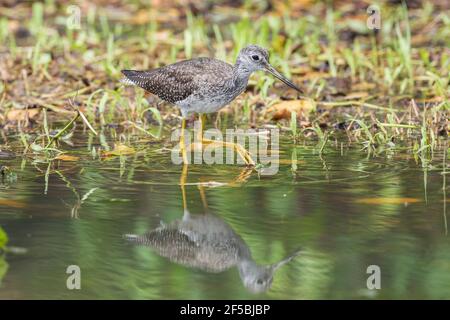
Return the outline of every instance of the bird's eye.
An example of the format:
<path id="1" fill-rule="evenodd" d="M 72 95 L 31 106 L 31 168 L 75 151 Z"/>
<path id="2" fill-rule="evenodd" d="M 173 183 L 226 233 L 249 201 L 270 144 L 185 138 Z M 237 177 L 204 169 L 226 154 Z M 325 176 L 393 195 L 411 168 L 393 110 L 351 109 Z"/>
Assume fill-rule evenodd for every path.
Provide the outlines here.
<path id="1" fill-rule="evenodd" d="M 253 55 L 252 58 L 253 60 L 258 61 L 259 60 L 259 56 L 257 55 Z"/>

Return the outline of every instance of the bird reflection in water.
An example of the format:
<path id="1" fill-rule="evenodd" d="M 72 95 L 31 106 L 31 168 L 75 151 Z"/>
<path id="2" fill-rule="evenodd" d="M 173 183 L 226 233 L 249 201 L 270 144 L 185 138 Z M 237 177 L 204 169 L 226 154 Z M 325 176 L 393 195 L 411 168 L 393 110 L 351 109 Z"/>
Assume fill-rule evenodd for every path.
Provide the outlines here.
<path id="1" fill-rule="evenodd" d="M 222 219 L 215 215 L 208 213 L 206 199 L 203 188 L 199 187 L 201 196 L 206 213 L 196 215 L 192 215 L 187 208 L 185 185 L 187 174 L 187 166 L 184 166 L 180 182 L 182 192 L 184 211 L 182 219 L 176 220 L 168 224 L 163 225 L 142 235 L 124 235 L 126 239 L 136 244 L 148 246 L 155 250 L 159 255 L 167 258 L 171 261 L 181 265 L 202 270 L 207 272 L 216 273 L 222 272 L 236 266 L 239 272 L 240 277 L 245 287 L 252 292 L 259 293 L 267 291 L 271 286 L 274 274 L 279 268 L 297 256 L 300 252 L 298 251 L 276 263 L 268 265 L 259 265 L 253 260 L 250 249 L 243 239 Z M 246 168 L 236 180 L 240 182 L 247 179 L 251 173 Z"/>

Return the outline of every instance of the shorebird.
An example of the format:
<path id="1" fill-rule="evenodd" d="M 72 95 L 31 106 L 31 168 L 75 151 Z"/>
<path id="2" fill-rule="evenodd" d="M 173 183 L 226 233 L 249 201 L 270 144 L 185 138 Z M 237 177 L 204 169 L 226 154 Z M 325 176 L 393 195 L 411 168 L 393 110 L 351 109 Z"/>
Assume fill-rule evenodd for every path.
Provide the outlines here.
<path id="1" fill-rule="evenodd" d="M 223 272 L 233 267 L 237 267 L 242 282 L 249 291 L 256 293 L 267 291 L 271 286 L 274 274 L 280 267 L 293 259 L 298 253 L 292 255 L 274 264 L 262 265 L 257 264 L 252 257 L 249 247 L 239 235 L 225 222 L 217 216 L 211 214 L 201 215 L 192 215 L 185 209 L 182 219 L 161 226 L 142 235 L 135 235 L 129 234 L 124 236 L 127 240 L 136 244 L 150 247 L 163 257 L 167 258 L 172 262 L 189 267 L 212 273 L 218 273 Z"/>
<path id="2" fill-rule="evenodd" d="M 186 207 L 186 197 L 184 189 L 186 170 L 184 165 L 181 183 L 184 210 L 182 219 L 175 220 L 168 224 L 161 224 L 161 226 L 142 235 L 136 235 L 130 234 L 124 235 L 125 239 L 135 244 L 151 247 L 160 255 L 178 264 L 212 273 L 220 273 L 233 267 L 237 267 L 242 282 L 249 291 L 256 293 L 267 291 L 271 286 L 274 274 L 281 267 L 300 254 L 299 250 L 278 262 L 267 265 L 261 265 L 256 263 L 247 244 L 223 219 L 210 213 L 192 215 Z M 206 199 L 202 189 L 200 189 L 204 207 L 207 208 Z"/>
<path id="3" fill-rule="evenodd" d="M 204 57 L 186 60 L 148 71 L 121 70 L 125 77 L 121 82 L 138 86 L 164 100 L 177 106 L 181 110 L 182 121 L 180 141 L 180 147 L 184 164 L 188 163 L 184 132 L 186 125 L 186 117 L 193 112 L 200 114 L 201 129 L 203 130 L 204 114 L 216 112 L 231 102 L 245 90 L 250 76 L 254 72 L 260 70 L 266 71 L 293 89 L 302 92 L 296 85 L 271 66 L 269 62 L 269 54 L 267 50 L 254 44 L 241 49 L 234 65 L 212 58 Z M 234 143 L 201 139 L 203 145 L 212 143 L 236 150 L 243 159 L 247 165 L 255 165 L 251 155 L 241 146 Z"/>

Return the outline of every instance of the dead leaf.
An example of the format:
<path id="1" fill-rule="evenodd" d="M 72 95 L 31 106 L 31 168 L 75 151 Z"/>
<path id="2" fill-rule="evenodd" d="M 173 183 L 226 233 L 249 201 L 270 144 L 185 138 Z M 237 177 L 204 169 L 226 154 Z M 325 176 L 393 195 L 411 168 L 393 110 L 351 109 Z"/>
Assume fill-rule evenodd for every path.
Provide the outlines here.
<path id="1" fill-rule="evenodd" d="M 353 92 L 351 93 L 350 93 L 344 97 L 343 96 L 343 100 L 357 100 L 368 97 L 369 96 L 368 92 Z"/>
<path id="2" fill-rule="evenodd" d="M 311 0 L 297 0 L 295 1 L 274 1 L 273 5 L 275 10 L 274 11 L 280 16 L 284 15 L 287 12 L 298 11 L 303 10 L 308 7 L 313 3 Z"/>
<path id="3" fill-rule="evenodd" d="M 300 164 L 304 164 L 305 162 L 301 160 L 283 159 L 277 159 L 279 160 L 274 159 L 270 161 L 272 162 L 270 163 L 276 163 L 284 165 L 292 165 L 294 163 L 300 165 Z"/>
<path id="4" fill-rule="evenodd" d="M 134 148 L 126 146 L 127 145 L 121 144 L 116 144 L 113 150 L 111 151 L 104 152 L 104 154 L 103 154 L 105 157 L 116 156 L 126 155 L 133 154 L 136 152 Z"/>
<path id="5" fill-rule="evenodd" d="M 141 25 L 146 24 L 150 21 L 151 17 L 150 12 L 149 10 L 140 10 L 135 14 L 134 14 L 128 22 L 131 24 L 136 25 Z"/>
<path id="6" fill-rule="evenodd" d="M 310 100 L 290 100 L 288 101 L 283 101 L 279 103 L 275 104 L 271 106 L 266 110 L 266 114 L 274 120 L 287 119 L 291 119 L 291 112 L 296 112 L 298 116 L 300 113 L 308 114 L 315 109 L 315 105 L 314 101 Z"/>
<path id="7" fill-rule="evenodd" d="M 16 208 L 22 208 L 26 207 L 26 205 L 25 203 L 14 200 L 8 199 L 0 199 L 0 206 L 4 206 Z"/>
<path id="8" fill-rule="evenodd" d="M 424 99 L 417 99 L 417 102 L 426 103 L 438 103 L 443 101 L 446 99 L 442 96 L 435 96 L 435 97 Z"/>
<path id="9" fill-rule="evenodd" d="M 70 155 L 62 154 L 58 155 L 55 159 L 56 160 L 68 161 L 75 162 L 79 160 L 79 157 Z"/>
<path id="10" fill-rule="evenodd" d="M 329 77 L 329 73 L 325 72 L 309 72 L 303 76 L 297 77 L 296 76 L 296 80 L 300 82 L 308 80 L 311 81 L 317 79 L 321 79 Z"/>
<path id="11" fill-rule="evenodd" d="M 352 86 L 351 79 L 347 78 L 337 77 L 330 77 L 328 78 L 327 79 L 327 86 L 329 90 L 332 94 L 346 94 L 352 90 Z"/>
<path id="12" fill-rule="evenodd" d="M 355 91 L 368 91 L 375 88 L 376 86 L 376 84 L 375 83 L 361 82 L 362 83 L 357 83 L 352 85 L 352 90 Z"/>
<path id="13" fill-rule="evenodd" d="M 404 197 L 406 198 L 398 197 L 400 198 L 379 197 L 376 197 L 372 198 L 364 198 L 355 200 L 356 203 L 367 204 L 377 205 L 392 204 L 404 204 L 417 203 L 421 201 L 420 199 L 414 198 L 410 198 Z"/>
<path id="14" fill-rule="evenodd" d="M 25 121 L 32 119 L 36 119 L 39 115 L 41 110 L 37 108 L 32 108 L 34 109 L 13 109 L 7 112 L 6 116 L 6 120 L 10 122 Z"/>
<path id="15" fill-rule="evenodd" d="M 311 72 L 313 72 L 310 66 L 300 65 L 302 66 L 292 67 L 294 68 L 290 69 L 290 73 L 293 75 L 297 75 L 301 74 L 305 75 Z"/>

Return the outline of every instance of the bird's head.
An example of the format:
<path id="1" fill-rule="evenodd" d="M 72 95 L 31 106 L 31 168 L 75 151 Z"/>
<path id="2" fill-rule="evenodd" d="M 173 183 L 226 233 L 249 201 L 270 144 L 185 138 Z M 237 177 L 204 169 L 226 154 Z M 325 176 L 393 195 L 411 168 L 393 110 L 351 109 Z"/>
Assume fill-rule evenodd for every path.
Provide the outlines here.
<path id="1" fill-rule="evenodd" d="M 261 293 L 267 291 L 271 286 L 273 279 L 274 269 L 269 266 L 262 266 L 254 264 L 249 264 L 239 268 L 241 278 L 245 287 L 252 293 Z"/>
<path id="2" fill-rule="evenodd" d="M 247 289 L 254 293 L 261 293 L 267 291 L 271 286 L 275 272 L 282 266 L 286 264 L 299 255 L 301 253 L 300 249 L 289 256 L 276 263 L 269 265 L 260 265 L 256 264 L 253 260 L 246 260 L 242 261 L 238 264 L 238 268 L 241 279 Z"/>
<path id="3" fill-rule="evenodd" d="M 270 65 L 269 60 L 269 54 L 266 49 L 256 45 L 250 45 L 240 50 L 237 60 L 237 63 L 242 69 L 251 73 L 252 72 L 261 70 L 269 73 L 284 83 L 288 86 L 302 93 L 302 90 L 293 83 L 274 68 Z"/>

